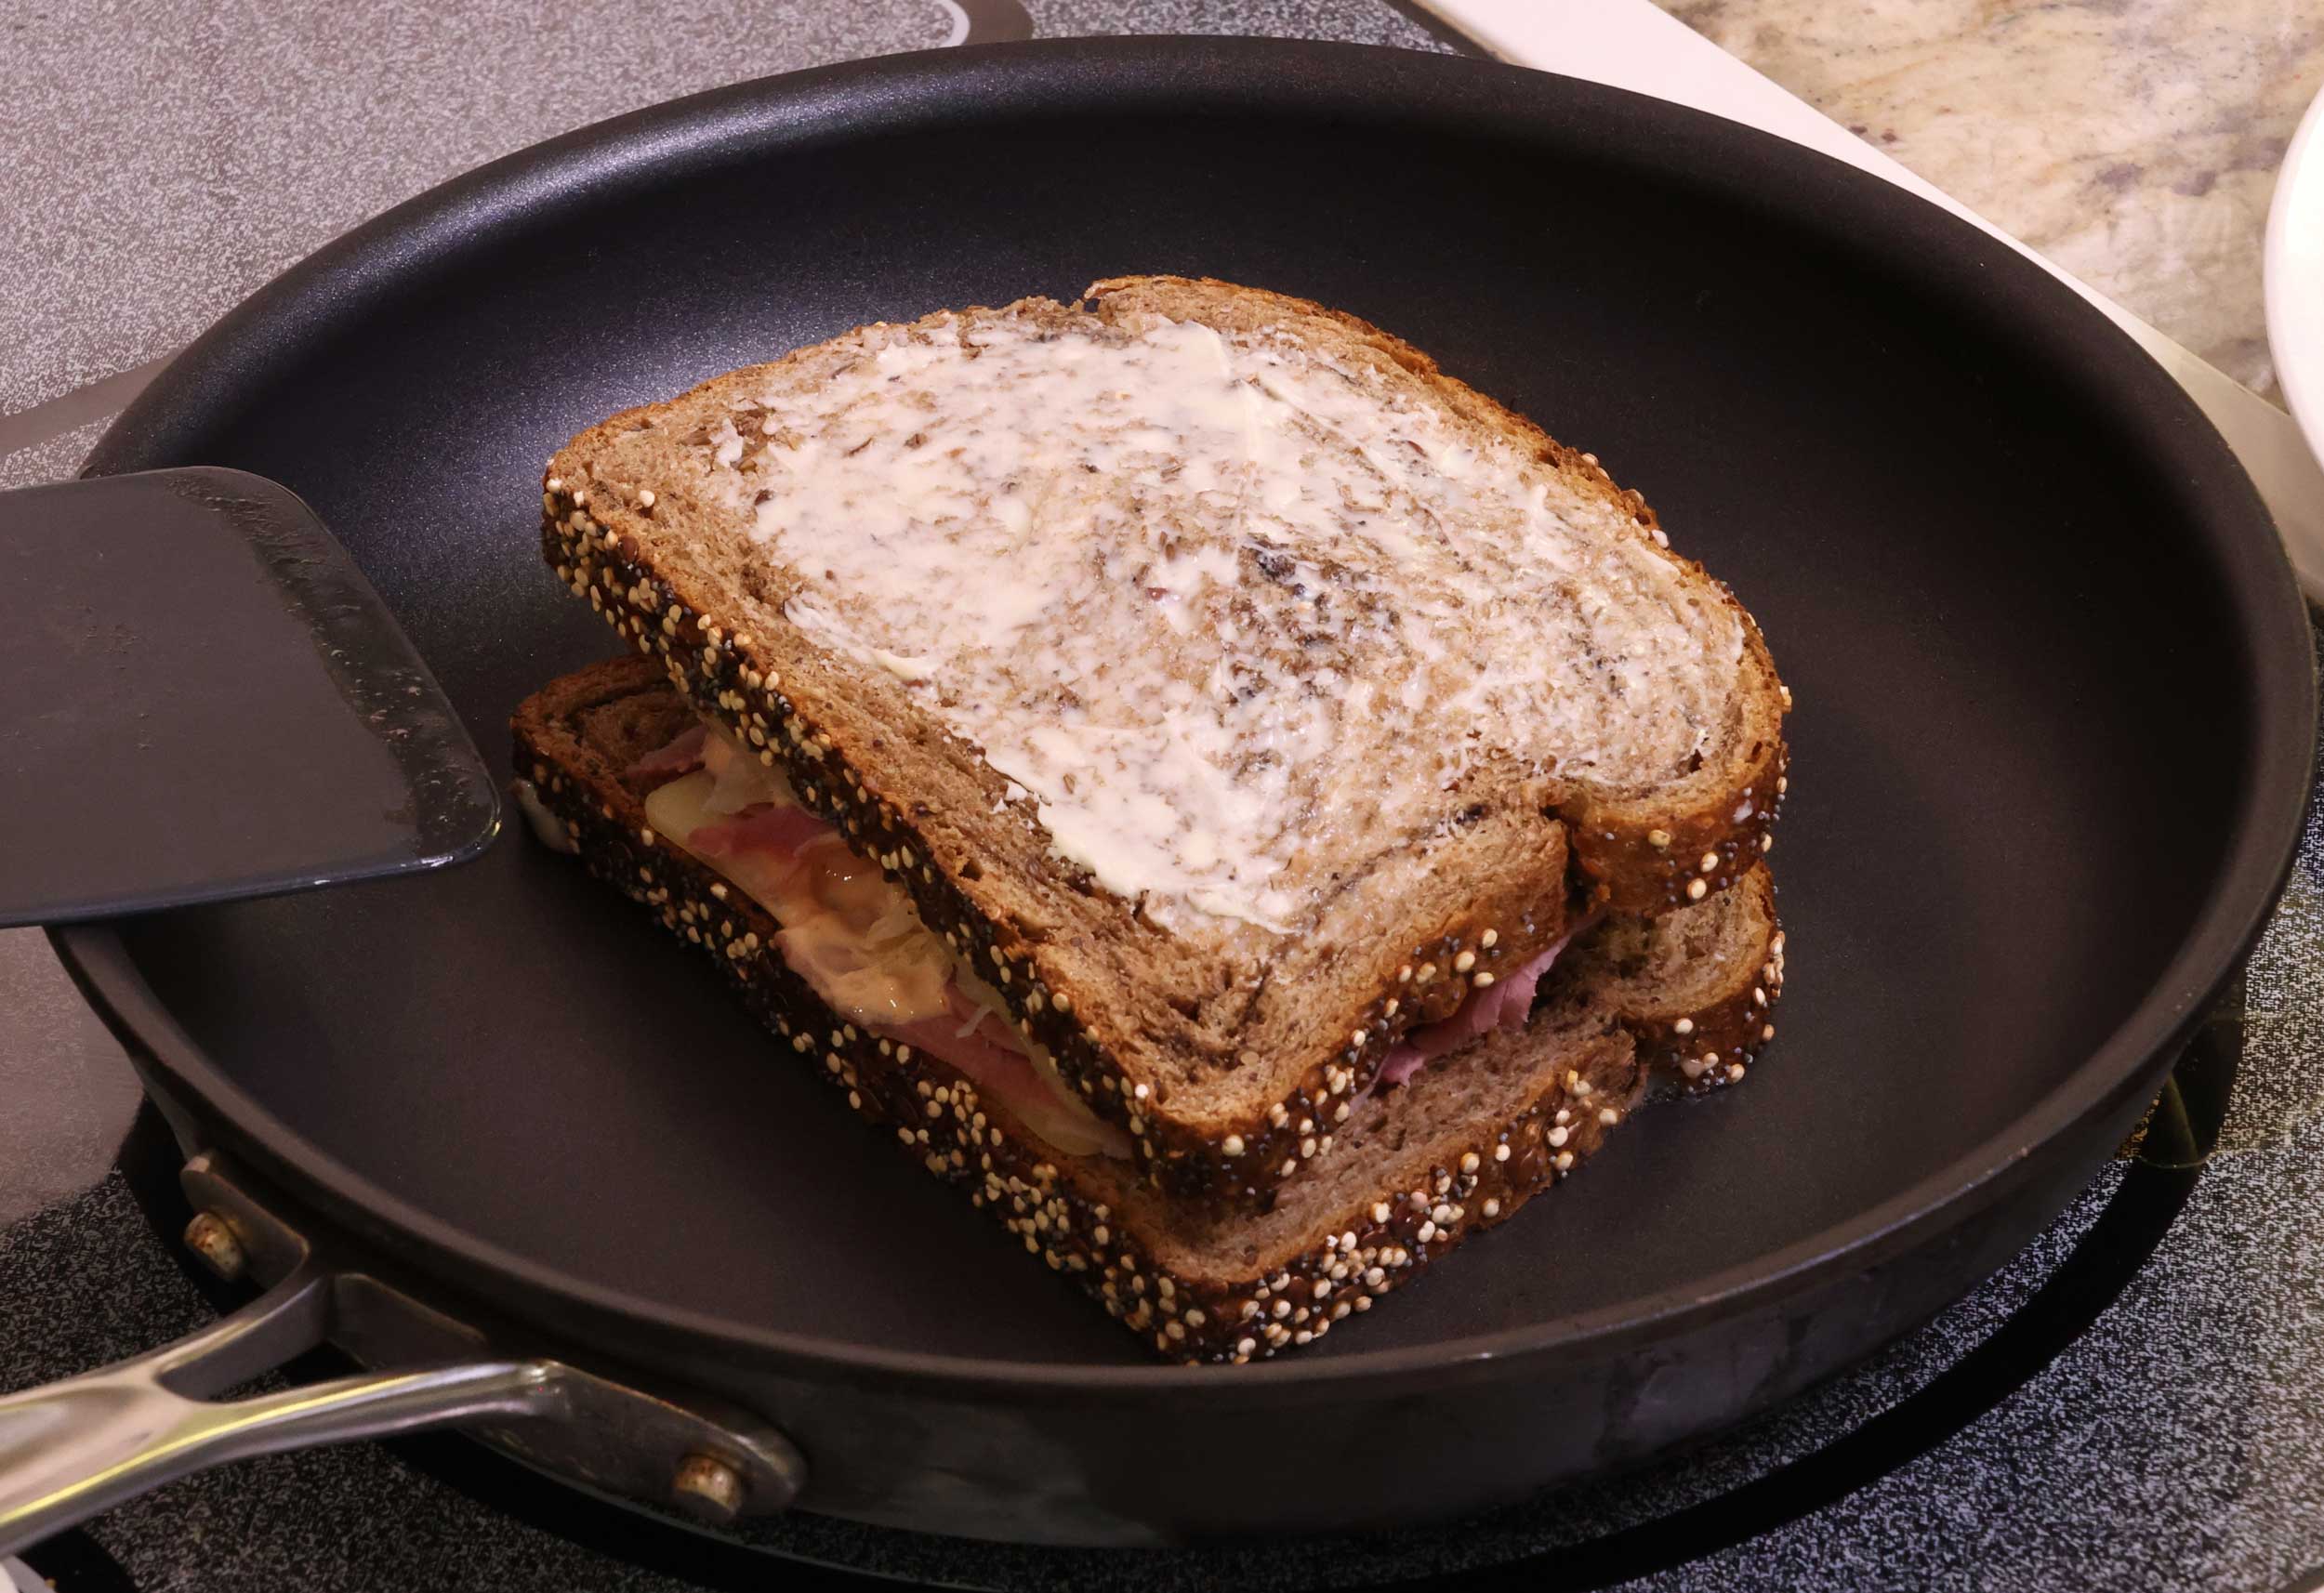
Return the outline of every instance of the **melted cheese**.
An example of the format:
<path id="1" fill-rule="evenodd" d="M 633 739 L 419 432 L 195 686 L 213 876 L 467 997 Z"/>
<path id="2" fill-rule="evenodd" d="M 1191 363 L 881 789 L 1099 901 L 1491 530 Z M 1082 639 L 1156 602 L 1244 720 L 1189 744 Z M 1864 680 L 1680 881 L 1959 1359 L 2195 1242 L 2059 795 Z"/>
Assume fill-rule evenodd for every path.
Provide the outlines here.
<path id="1" fill-rule="evenodd" d="M 696 833 L 723 820 L 708 804 L 719 783 L 706 770 L 655 787 L 645 803 L 653 828 L 745 890 L 783 925 L 780 952 L 823 1000 L 848 1020 L 867 1026 L 894 1026 L 943 1015 L 948 1010 L 944 992 L 953 968 L 951 953 L 925 928 L 900 892 L 831 835 L 789 854 L 750 848 L 725 854 L 697 850 Z"/>
<path id="2" fill-rule="evenodd" d="M 782 925 L 774 949 L 833 1010 L 870 1030 L 892 1032 L 918 1024 L 958 1022 L 957 1038 L 979 1029 L 986 1039 L 1023 1054 L 1033 1076 L 1021 1086 L 1044 1098 L 1010 1099 L 1019 1120 L 1065 1154 L 1129 1155 L 1127 1137 L 1100 1120 L 1065 1086 L 1046 1048 L 1018 1033 L 1003 999 L 924 925 L 907 893 L 850 850 L 836 832 L 825 828 L 791 849 L 704 847 L 700 832 L 756 812 L 806 815 L 783 774 L 759 761 L 714 725 L 705 744 L 705 768 L 656 786 L 644 800 L 648 820 L 658 833 L 745 891 Z M 1007 1080 L 987 1077 L 987 1087 L 1007 1089 Z M 941 1057 L 948 1048 L 940 1043 L 928 1047 Z"/>

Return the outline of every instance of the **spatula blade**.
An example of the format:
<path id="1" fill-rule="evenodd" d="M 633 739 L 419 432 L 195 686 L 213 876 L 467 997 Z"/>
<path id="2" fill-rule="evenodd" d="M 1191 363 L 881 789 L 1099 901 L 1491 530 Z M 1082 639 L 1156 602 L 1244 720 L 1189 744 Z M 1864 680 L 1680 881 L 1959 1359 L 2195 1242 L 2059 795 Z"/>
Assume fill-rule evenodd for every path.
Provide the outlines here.
<path id="1" fill-rule="evenodd" d="M 500 824 L 496 783 L 443 693 L 369 583 L 311 511 L 284 486 L 237 470 L 188 468 L 59 483 L 0 494 L 0 926 L 63 922 L 410 873 L 464 861 L 484 850 Z"/>

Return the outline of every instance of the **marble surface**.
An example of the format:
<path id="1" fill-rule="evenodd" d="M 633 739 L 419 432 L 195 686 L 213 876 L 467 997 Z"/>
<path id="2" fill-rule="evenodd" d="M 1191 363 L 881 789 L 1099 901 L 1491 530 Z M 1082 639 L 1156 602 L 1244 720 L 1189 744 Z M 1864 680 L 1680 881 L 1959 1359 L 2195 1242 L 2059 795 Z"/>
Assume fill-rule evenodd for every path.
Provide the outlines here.
<path id="1" fill-rule="evenodd" d="M 1660 0 L 1667 10 L 2255 390 L 2277 397 L 2262 312 L 2261 247 L 2276 172 L 2299 117 L 2324 82 L 2324 0 Z"/>

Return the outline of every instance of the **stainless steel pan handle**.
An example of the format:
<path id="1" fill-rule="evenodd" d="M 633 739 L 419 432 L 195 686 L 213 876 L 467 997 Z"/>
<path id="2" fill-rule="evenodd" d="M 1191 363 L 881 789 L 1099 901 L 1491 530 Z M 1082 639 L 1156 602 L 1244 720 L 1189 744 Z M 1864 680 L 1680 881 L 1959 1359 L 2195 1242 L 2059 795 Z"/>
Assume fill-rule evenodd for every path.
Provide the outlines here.
<path id="1" fill-rule="evenodd" d="M 494 1355 L 483 1334 L 427 1306 L 346 1258 L 323 1256 L 249 1196 L 246 1183 L 205 1155 L 189 1164 L 183 1179 L 199 1210 L 187 1240 L 222 1275 L 273 1280 L 258 1299 L 176 1343 L 76 1378 L 0 1398 L 0 1555 L 11 1552 L 158 1485 L 216 1464 L 278 1452 L 456 1425 L 475 1428 L 540 1465 L 605 1490 L 718 1522 L 786 1508 L 804 1482 L 804 1461 L 781 1434 L 742 1413 L 706 1409 L 551 1359 Z M 228 1402 L 212 1398 L 328 1341 L 380 1370 Z"/>
<path id="2" fill-rule="evenodd" d="M 368 1374 L 220 1403 L 206 1398 L 321 1344 L 328 1325 L 331 1277 L 310 1262 L 250 1305 L 175 1344 L 73 1379 L 0 1399 L 0 1554 L 20 1547 L 151 1488 L 223 1461 L 490 1417 L 508 1420 L 559 1414 L 563 1400 L 553 1363 L 482 1360 L 425 1369 Z"/>

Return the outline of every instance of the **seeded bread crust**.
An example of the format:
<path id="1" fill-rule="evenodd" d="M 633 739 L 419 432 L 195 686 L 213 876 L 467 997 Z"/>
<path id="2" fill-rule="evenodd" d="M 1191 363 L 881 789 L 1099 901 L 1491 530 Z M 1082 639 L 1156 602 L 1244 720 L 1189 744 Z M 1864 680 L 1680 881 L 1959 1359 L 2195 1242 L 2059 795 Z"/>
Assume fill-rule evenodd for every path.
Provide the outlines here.
<path id="1" fill-rule="evenodd" d="M 550 564 L 706 713 L 782 768 L 807 804 L 912 894 L 924 918 L 992 982 L 1096 1113 L 1129 1131 L 1142 1170 L 1177 1198 L 1226 1210 L 1266 1210 L 1286 1181 L 1333 1150 L 1336 1109 L 1369 1086 L 1396 1039 L 1561 938 L 1572 902 L 1597 900 L 1618 911 L 1659 912 L 1705 899 L 1748 871 L 1765 849 L 1782 783 L 1781 691 L 1758 631 L 1742 610 L 1744 691 L 1732 769 L 1700 771 L 1681 792 L 1629 800 L 1558 788 L 1532 812 L 1490 814 L 1500 852 L 1530 860 L 1489 889 L 1409 902 L 1401 938 L 1340 946 L 1343 983 L 1362 992 L 1280 1097 L 1227 1113 L 1124 1060 L 1178 1020 L 1168 1009 L 1125 1014 L 1112 1007 L 1146 981 L 1111 951 L 1087 891 L 1058 890 L 1036 904 L 983 876 L 989 868 L 1010 879 L 1062 876 L 1029 814 L 987 826 L 1006 851 L 963 846 L 954 813 L 931 807 L 917 781 L 891 796 L 879 784 L 896 749 L 852 732 L 828 711 L 834 686 L 799 649 L 720 625 L 721 593 L 657 559 L 658 524 L 685 510 L 672 491 L 600 470 L 624 437 L 736 375 L 665 404 L 623 413 L 581 435 L 551 462 L 544 485 L 544 551 Z M 1596 464 L 1437 371 L 1425 356 L 1353 319 L 1299 301 L 1218 283 L 1155 278 L 1109 281 L 1090 290 L 1097 307 L 1148 308 L 1220 325 L 1309 317 L 1427 379 L 1465 416 L 1524 441 L 1543 460 L 1617 505 L 1658 548 L 1668 543 L 1636 494 L 1620 493 Z M 1000 313 L 1073 318 L 1080 309 L 1030 300 Z M 983 809 L 1005 808 L 1002 782 L 985 768 Z M 1695 565 L 1666 553 L 1731 605 L 1734 600 Z M 1212 1076 L 1236 1060 L 1232 1047 L 1211 1060 Z"/>
<path id="2" fill-rule="evenodd" d="M 625 781 L 627 765 L 684 726 L 690 712 L 645 659 L 619 659 L 561 679 L 524 703 L 512 721 L 521 804 L 536 813 L 548 839 L 716 960 L 755 1014 L 868 1120 L 887 1126 L 926 1170 L 959 1187 L 1164 1358 L 1240 1363 L 1312 1342 L 1568 1175 L 1634 1105 L 1648 1073 L 1635 1033 L 1651 1033 L 1655 1022 L 1601 1000 L 1589 981 L 1560 972 L 1526 1031 L 1496 1033 L 1399 1091 L 1365 1102 L 1351 1132 L 1380 1127 L 1399 1107 L 1422 1113 L 1459 1085 L 1458 1066 L 1524 1065 L 1528 1047 L 1553 1058 L 1518 1108 L 1486 1130 L 1380 1152 L 1378 1177 L 1253 1254 L 1235 1218 L 1169 1199 L 1126 1164 L 1052 1154 L 1003 1107 L 940 1060 L 858 1030 L 826 1007 L 774 951 L 775 919 L 650 829 L 640 784 Z M 1629 1005 L 1652 1012 L 1654 991 L 1641 984 Z"/>
<path id="3" fill-rule="evenodd" d="M 1691 1093 L 1704 1094 L 1742 1081 L 1757 1051 L 1775 1038 L 1774 1012 L 1784 987 L 1786 938 L 1777 921 L 1774 882 L 1763 865 L 1747 875 L 1729 890 L 1677 915 L 1656 920 L 1619 920 L 1579 941 L 1559 965 L 1565 977 L 1598 989 L 1621 1008 L 1643 1060 L 1656 1073 L 1679 1082 Z"/>

